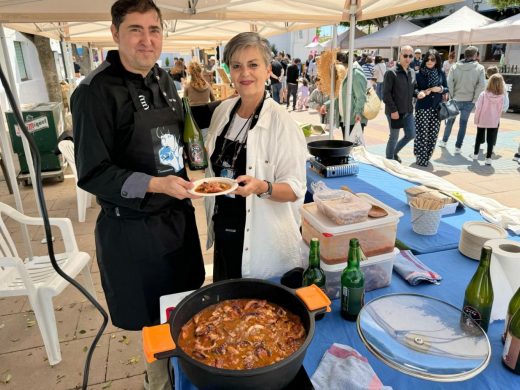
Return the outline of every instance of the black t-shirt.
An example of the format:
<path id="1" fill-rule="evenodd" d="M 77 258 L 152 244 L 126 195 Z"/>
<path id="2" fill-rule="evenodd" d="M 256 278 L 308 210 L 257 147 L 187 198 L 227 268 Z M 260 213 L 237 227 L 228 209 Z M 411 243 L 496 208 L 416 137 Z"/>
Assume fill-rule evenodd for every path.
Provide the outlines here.
<path id="1" fill-rule="evenodd" d="M 299 71 L 298 66 L 295 64 L 293 64 L 287 67 L 287 83 L 296 84 L 298 83 Z"/>
<path id="2" fill-rule="evenodd" d="M 271 61 L 272 73 L 279 77 L 281 76 L 283 67 L 281 63 L 275 60 Z M 271 77 L 270 80 L 271 80 L 271 84 L 275 84 L 280 82 L 280 81 L 276 79 Z"/>

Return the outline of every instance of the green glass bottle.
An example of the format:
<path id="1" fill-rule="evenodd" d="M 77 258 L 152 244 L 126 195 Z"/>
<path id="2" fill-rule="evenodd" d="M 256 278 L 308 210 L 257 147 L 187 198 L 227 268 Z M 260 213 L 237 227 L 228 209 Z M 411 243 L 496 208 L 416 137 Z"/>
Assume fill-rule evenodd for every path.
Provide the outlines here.
<path id="1" fill-rule="evenodd" d="M 352 238 L 349 244 L 348 263 L 347 267 L 343 270 L 341 277 L 341 315 L 346 319 L 350 321 L 355 321 L 360 311 L 364 304 L 364 296 L 365 292 L 364 279 L 364 275 L 360 268 L 360 262 L 362 258 L 362 253 L 358 239 Z"/>
<path id="2" fill-rule="evenodd" d="M 192 115 L 189 101 L 187 97 L 182 98 L 185 113 L 183 137 L 188 163 L 190 170 L 202 170 L 208 167 L 208 161 L 202 134 Z"/>
<path id="3" fill-rule="evenodd" d="M 304 271 L 303 276 L 303 281 L 302 285 L 305 287 L 310 285 L 315 284 L 323 290 L 325 290 L 326 282 L 326 276 L 324 272 L 320 266 L 320 253 L 319 240 L 316 238 L 312 238 L 310 242 L 309 260 L 309 264 L 308 268 Z"/>
<path id="4" fill-rule="evenodd" d="M 520 311 L 520 286 L 513 296 L 509 303 L 507 312 L 505 320 L 505 328 L 503 336 L 503 340 L 504 342 L 507 335 L 507 333 L 509 324 L 512 317 L 519 309 Z"/>
<path id="5" fill-rule="evenodd" d="M 484 246 L 481 253 L 480 262 L 476 272 L 466 288 L 461 319 L 461 323 L 464 329 L 471 333 L 475 332 L 475 327 L 473 322 L 468 319 L 468 317 L 472 318 L 483 330 L 487 332 L 494 297 L 492 284 L 490 274 L 490 266 L 492 250 L 490 246 Z"/>
<path id="6" fill-rule="evenodd" d="M 515 312 L 511 319 L 509 325 L 505 342 L 502 358 L 504 365 L 511 370 L 516 374 L 520 375 L 520 309 Z"/>

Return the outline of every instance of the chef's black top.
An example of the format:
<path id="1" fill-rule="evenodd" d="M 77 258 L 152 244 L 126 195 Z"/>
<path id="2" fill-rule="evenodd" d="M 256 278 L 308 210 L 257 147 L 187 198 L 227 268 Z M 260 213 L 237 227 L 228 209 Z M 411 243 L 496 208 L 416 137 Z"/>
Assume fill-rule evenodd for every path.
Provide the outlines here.
<path id="1" fill-rule="evenodd" d="M 109 206 L 115 205 L 138 210 L 143 210 L 151 194 L 147 194 L 144 198 L 126 198 L 120 193 L 124 183 L 135 170 L 130 159 L 124 155 L 125 147 L 129 142 L 134 129 L 134 117 L 135 107 L 130 95 L 125 79 L 134 85 L 145 110 L 167 108 L 169 99 L 178 114 L 179 125 L 182 130 L 183 112 L 180 99 L 169 75 L 156 64 L 144 79 L 142 75 L 127 71 L 121 63 L 118 51 L 109 51 L 105 62 L 86 77 L 76 89 L 71 98 L 71 110 L 76 121 L 74 128 L 75 151 L 78 174 L 78 186 L 96 195 L 100 204 Z M 138 171 L 154 176 L 158 176 L 156 172 L 146 172 L 146 168 Z M 84 135 L 88 142 L 83 141 Z M 166 92 L 165 97 L 161 91 Z"/>

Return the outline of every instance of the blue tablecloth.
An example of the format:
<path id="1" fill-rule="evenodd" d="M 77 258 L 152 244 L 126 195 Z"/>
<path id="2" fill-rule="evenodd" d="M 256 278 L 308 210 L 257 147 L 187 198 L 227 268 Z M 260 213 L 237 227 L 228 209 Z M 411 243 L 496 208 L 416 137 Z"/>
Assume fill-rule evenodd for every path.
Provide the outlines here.
<path id="1" fill-rule="evenodd" d="M 440 383 L 423 380 L 406 375 L 386 365 L 369 352 L 361 340 L 357 332 L 355 323 L 343 320 L 339 312 L 339 300 L 334 300 L 332 307 L 333 311 L 325 316 L 321 321 L 316 322 L 316 331 L 312 342 L 308 349 L 304 362 L 305 367 L 310 377 L 314 373 L 324 353 L 333 342 L 350 345 L 367 358 L 375 371 L 383 383 L 391 386 L 395 389 L 409 389 L 413 388 L 428 389 L 469 389 L 473 390 L 488 389 L 507 389 L 520 388 L 520 377 L 512 373 L 501 364 L 501 355 L 503 348 L 501 337 L 505 321 L 499 321 L 490 325 L 488 333 L 492 349 L 492 356 L 489 365 L 481 374 L 467 381 L 451 383 Z M 424 263 L 443 276 L 443 280 L 440 285 L 424 284 L 413 287 L 402 280 L 397 274 L 393 274 L 391 285 L 385 288 L 368 292 L 365 297 L 367 302 L 376 297 L 392 293 L 414 293 L 432 296 L 441 299 L 458 307 L 462 305 L 465 288 L 475 271 L 478 263 L 463 256 L 456 250 L 449 250 L 436 253 L 426 254 L 418 256 Z M 179 369 L 178 365 L 174 364 L 176 372 L 176 389 L 195 389 Z"/>
<path id="2" fill-rule="evenodd" d="M 321 180 L 330 188 L 339 189 L 342 185 L 346 185 L 355 192 L 367 193 L 391 207 L 402 212 L 403 216 L 398 224 L 397 239 L 406 245 L 416 254 L 429 253 L 458 248 L 462 226 L 464 222 L 474 220 L 479 221 L 483 220 L 480 213 L 467 207 L 463 209 L 458 209 L 455 214 L 443 216 L 437 234 L 430 236 L 420 235 L 412 231 L 411 220 L 411 213 L 404 190 L 417 184 L 396 177 L 376 167 L 360 163 L 359 172 L 356 176 L 350 176 L 334 178 L 323 178 L 307 167 L 307 188 L 311 189 L 311 183 Z"/>

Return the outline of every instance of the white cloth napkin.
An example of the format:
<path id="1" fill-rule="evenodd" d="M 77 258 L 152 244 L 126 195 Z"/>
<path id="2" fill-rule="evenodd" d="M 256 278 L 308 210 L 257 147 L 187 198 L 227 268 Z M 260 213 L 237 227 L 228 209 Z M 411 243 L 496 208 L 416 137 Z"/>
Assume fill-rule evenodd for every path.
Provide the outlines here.
<path id="1" fill-rule="evenodd" d="M 319 365 L 311 379 L 312 384 L 316 390 L 332 390 L 336 389 L 361 390 L 391 390 L 392 387 L 383 385 L 371 367 L 367 359 L 354 349 L 346 345 L 335 343 L 325 352 Z"/>

